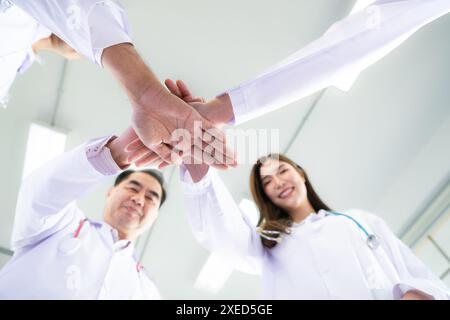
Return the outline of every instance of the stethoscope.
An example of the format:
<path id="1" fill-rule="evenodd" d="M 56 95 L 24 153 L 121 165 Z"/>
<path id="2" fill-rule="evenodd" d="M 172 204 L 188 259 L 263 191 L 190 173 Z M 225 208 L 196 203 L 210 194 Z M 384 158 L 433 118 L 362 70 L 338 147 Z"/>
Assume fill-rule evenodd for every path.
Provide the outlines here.
<path id="1" fill-rule="evenodd" d="M 81 246 L 80 234 L 82 231 L 85 224 L 88 220 L 87 218 L 80 220 L 79 224 L 76 230 L 73 234 L 69 234 L 59 243 L 58 250 L 61 254 L 67 256 L 72 255 L 78 251 Z M 144 269 L 143 265 L 134 257 L 134 259 L 136 262 L 136 270 L 139 274 Z"/>
<path id="2" fill-rule="evenodd" d="M 347 218 L 354 222 L 358 227 L 359 229 L 363 231 L 366 236 L 366 241 L 367 245 L 370 249 L 374 250 L 378 248 L 380 244 L 378 237 L 374 234 L 369 234 L 368 232 L 357 220 L 350 216 L 345 214 L 331 211 L 327 212 L 327 214 L 330 214 L 336 216 L 342 216 Z"/>
<path id="3" fill-rule="evenodd" d="M 331 215 L 344 217 L 352 221 L 357 225 L 359 229 L 363 231 L 366 236 L 366 244 L 371 250 L 375 250 L 379 247 L 380 243 L 378 237 L 374 234 L 370 234 L 357 220 L 350 216 L 345 214 L 331 211 L 327 211 L 325 216 Z M 270 230 L 263 230 L 262 228 L 258 228 L 257 231 L 262 238 L 273 241 L 280 243 L 282 238 L 280 231 Z M 271 235 L 277 235 L 276 236 Z"/>

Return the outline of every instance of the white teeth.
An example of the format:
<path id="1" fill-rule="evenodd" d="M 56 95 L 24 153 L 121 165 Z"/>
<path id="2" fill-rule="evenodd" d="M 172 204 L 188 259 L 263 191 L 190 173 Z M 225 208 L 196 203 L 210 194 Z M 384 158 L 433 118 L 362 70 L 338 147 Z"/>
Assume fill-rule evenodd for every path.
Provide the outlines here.
<path id="1" fill-rule="evenodd" d="M 289 188 L 282 192 L 279 196 L 281 199 L 282 197 L 282 199 L 287 197 L 292 193 L 293 189 L 292 187 L 290 188 Z"/>

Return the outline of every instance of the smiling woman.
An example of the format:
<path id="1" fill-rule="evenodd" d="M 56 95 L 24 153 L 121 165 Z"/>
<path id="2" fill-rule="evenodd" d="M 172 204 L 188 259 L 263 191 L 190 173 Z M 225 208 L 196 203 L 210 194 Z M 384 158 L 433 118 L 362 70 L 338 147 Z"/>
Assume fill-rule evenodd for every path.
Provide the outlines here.
<path id="1" fill-rule="evenodd" d="M 309 213 L 321 210 L 331 211 L 331 209 L 326 205 L 315 191 L 305 170 L 293 161 L 285 156 L 280 154 L 272 154 L 259 160 L 252 168 L 250 179 L 250 184 L 251 192 L 260 212 L 260 218 L 258 223 L 262 237 L 262 242 L 264 246 L 270 248 L 274 247 L 277 243 L 276 239 L 281 239 L 281 233 L 289 234 L 293 222 L 303 220 Z M 265 234 L 271 234 L 268 236 L 264 237 Z"/>
<path id="2" fill-rule="evenodd" d="M 360 209 L 345 210 L 341 213 L 331 211 L 314 190 L 305 171 L 291 159 L 279 154 L 273 154 L 257 161 L 253 167 L 250 180 L 252 195 L 260 211 L 259 228 L 255 227 L 242 212 L 215 171 L 210 168 L 205 176 L 195 184 L 189 175 L 193 171 L 204 171 L 201 167 L 186 166 L 181 173 L 190 225 L 196 239 L 210 251 L 222 256 L 237 269 L 249 273 L 262 275 L 263 299 L 422 299 L 450 299 L 450 291 L 443 282 L 430 271 L 395 235 L 380 217 Z"/>

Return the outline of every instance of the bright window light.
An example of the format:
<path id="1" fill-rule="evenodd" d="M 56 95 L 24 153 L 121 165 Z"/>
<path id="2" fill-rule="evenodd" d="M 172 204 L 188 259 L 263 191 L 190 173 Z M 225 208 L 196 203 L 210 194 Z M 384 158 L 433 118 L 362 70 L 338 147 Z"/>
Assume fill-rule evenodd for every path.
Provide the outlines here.
<path id="1" fill-rule="evenodd" d="M 63 153 L 64 152 L 67 135 L 50 127 L 34 123 L 32 123 L 29 130 L 27 146 L 22 177 L 22 180 L 26 178 L 29 174 L 53 158 Z"/>
<path id="2" fill-rule="evenodd" d="M 224 285 L 233 271 L 232 265 L 226 260 L 220 256 L 212 252 L 207 260 L 199 274 L 194 285 L 195 288 L 203 290 L 214 294 L 218 292 Z"/>

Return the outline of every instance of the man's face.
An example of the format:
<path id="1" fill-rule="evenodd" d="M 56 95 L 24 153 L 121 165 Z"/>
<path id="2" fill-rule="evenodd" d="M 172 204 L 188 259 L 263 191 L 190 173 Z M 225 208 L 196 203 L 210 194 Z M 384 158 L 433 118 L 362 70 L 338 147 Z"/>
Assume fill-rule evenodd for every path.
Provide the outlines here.
<path id="1" fill-rule="evenodd" d="M 162 187 L 156 179 L 146 173 L 138 172 L 134 172 L 128 176 L 120 183 L 108 191 L 105 210 L 104 220 L 114 228 L 118 230 L 120 236 L 132 240 L 136 239 L 141 233 L 145 231 L 151 226 L 158 216 L 160 203 L 162 195 Z"/>

